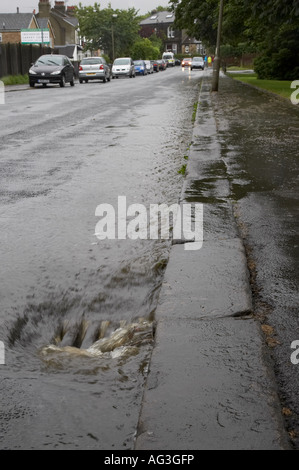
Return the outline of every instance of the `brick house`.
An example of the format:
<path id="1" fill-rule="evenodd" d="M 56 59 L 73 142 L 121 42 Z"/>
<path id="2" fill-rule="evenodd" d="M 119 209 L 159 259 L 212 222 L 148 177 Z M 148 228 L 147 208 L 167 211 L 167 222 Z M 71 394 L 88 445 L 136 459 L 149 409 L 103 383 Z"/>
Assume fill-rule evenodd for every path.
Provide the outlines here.
<path id="1" fill-rule="evenodd" d="M 177 54 L 191 54 L 200 53 L 201 42 L 187 36 L 185 31 L 181 31 L 174 28 L 174 24 L 175 16 L 174 12 L 164 11 L 160 12 L 154 10 L 149 17 L 141 21 L 140 24 L 141 28 L 139 33 L 141 37 L 148 38 L 154 34 L 156 34 L 163 41 L 164 47 L 164 51 L 171 51 Z"/>
<path id="2" fill-rule="evenodd" d="M 4 14 L 0 13 L 0 43 L 6 44 L 9 43 L 21 43 L 21 30 L 28 29 L 39 29 L 38 22 L 36 16 L 32 13 L 20 13 L 18 9 L 16 13 L 6 13 Z"/>

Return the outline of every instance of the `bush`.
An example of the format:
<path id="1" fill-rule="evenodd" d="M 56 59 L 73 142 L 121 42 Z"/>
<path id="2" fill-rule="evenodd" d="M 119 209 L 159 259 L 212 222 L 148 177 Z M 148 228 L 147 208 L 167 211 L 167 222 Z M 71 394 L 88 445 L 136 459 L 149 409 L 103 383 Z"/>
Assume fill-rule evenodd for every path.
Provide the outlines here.
<path id="1" fill-rule="evenodd" d="M 299 79 L 299 62 L 298 51 L 299 43 L 298 39 L 299 35 L 299 28 L 291 30 L 281 30 L 274 39 L 272 45 L 267 47 L 254 62 L 254 67 L 259 79 L 293 80 Z"/>

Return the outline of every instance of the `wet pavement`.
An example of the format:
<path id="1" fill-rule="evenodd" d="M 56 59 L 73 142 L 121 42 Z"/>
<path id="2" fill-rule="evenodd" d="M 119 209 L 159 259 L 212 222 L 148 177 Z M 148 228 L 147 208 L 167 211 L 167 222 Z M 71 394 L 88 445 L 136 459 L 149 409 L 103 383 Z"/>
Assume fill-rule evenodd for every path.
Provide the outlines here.
<path id="1" fill-rule="evenodd" d="M 299 247 L 298 240 L 299 160 L 299 108 L 288 101 L 223 77 L 218 98 L 213 96 L 213 103 L 217 122 L 223 160 L 226 165 L 231 191 L 231 198 L 234 203 L 234 213 L 245 245 L 250 271 L 255 315 L 261 323 L 264 338 L 268 346 L 276 377 L 282 413 L 288 433 L 295 448 L 299 448 L 299 403 L 298 399 L 299 379 L 299 365 L 292 363 L 291 356 L 294 351 L 291 347 L 292 342 L 299 339 Z"/>

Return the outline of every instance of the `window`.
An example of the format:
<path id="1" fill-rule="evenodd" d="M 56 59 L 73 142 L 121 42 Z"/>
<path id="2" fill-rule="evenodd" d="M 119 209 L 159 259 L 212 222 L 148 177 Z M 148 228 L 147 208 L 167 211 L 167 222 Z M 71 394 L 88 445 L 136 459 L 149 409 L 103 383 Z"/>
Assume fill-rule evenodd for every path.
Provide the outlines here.
<path id="1" fill-rule="evenodd" d="M 171 26 L 170 25 L 167 29 L 167 37 L 170 38 L 174 38 L 175 36 L 175 32 Z"/>

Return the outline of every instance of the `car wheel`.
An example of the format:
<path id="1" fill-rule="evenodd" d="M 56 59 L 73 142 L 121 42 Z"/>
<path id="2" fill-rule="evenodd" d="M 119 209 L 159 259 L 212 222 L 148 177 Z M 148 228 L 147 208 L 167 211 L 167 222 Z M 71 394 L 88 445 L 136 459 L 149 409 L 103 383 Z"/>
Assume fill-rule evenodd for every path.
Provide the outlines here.
<path id="1" fill-rule="evenodd" d="M 29 85 L 31 88 L 34 88 L 35 84 L 34 82 L 30 82 Z"/>
<path id="2" fill-rule="evenodd" d="M 64 74 L 61 79 L 60 86 L 61 87 L 65 87 L 66 82 Z"/>
<path id="3" fill-rule="evenodd" d="M 83 80 L 81 78 L 79 81 L 80 84 L 83 84 Z"/>

